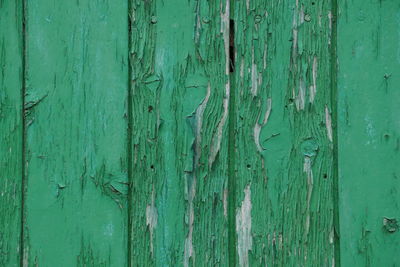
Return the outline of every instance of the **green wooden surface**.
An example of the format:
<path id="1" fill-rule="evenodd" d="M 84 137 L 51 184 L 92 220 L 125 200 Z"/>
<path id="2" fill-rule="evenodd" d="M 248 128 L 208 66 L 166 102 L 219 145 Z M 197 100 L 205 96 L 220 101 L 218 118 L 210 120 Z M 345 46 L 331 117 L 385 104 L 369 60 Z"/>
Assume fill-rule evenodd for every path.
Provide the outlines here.
<path id="1" fill-rule="evenodd" d="M 400 266 L 400 235 L 399 231 L 400 211 L 400 153 L 400 92 L 399 88 L 400 82 L 400 1 L 348 1 L 340 0 L 338 8 L 338 42 L 337 46 L 339 67 L 338 74 L 338 111 L 339 177 L 340 197 L 339 201 L 340 221 L 341 253 L 342 266 Z"/>
<path id="2" fill-rule="evenodd" d="M 22 97 L 21 91 L 22 87 L 23 60 L 22 23 L 23 19 L 22 12 L 22 1 L 14 1 L 0 0 L 0 152 L 0 262 L 0 266 L 19 266 L 20 258 L 21 201 L 22 171 Z"/>
<path id="3" fill-rule="evenodd" d="M 226 266 L 228 261 L 227 222 L 227 138 L 229 89 L 229 8 L 224 1 L 209 2 L 205 1 L 131 1 L 130 17 L 131 21 L 131 92 L 130 96 L 132 125 L 131 158 L 131 207 L 130 258 L 132 266 Z"/>
<path id="4" fill-rule="evenodd" d="M 127 156 L 126 152 L 127 134 L 126 106 L 128 87 L 128 20 L 126 15 L 127 3 L 121 0 L 105 1 L 60 1 L 39 0 L 27 1 L 26 12 L 27 25 L 26 42 L 26 93 L 25 97 L 26 157 L 25 185 L 26 183 L 24 238 L 24 266 L 124 266 L 127 261 Z"/>
<path id="5" fill-rule="evenodd" d="M 94 1 L 0 0 L 0 266 L 400 266 L 399 207 L 399 173 L 400 127 L 399 121 L 400 3 L 394 0 L 289 0 L 285 1 L 193 0 L 98 0 Z"/>
<path id="6" fill-rule="evenodd" d="M 235 28 L 236 70 L 235 74 L 236 104 L 236 192 L 235 212 L 236 219 L 238 266 L 332 266 L 334 262 L 334 238 L 333 209 L 334 203 L 333 182 L 335 178 L 333 174 L 333 137 L 331 119 L 332 105 L 331 90 L 332 86 L 331 63 L 332 34 L 331 15 L 332 5 L 331 1 L 235 1 Z"/>

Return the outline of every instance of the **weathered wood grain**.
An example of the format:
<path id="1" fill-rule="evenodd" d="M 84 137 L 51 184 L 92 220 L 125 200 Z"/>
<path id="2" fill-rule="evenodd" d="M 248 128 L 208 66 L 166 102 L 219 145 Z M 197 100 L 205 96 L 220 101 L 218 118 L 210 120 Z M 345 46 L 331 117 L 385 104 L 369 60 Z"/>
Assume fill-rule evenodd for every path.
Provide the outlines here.
<path id="1" fill-rule="evenodd" d="M 342 266 L 400 266 L 400 234 L 399 230 L 400 216 L 400 196 L 399 192 L 400 180 L 400 92 L 399 88 L 400 82 L 400 1 L 382 1 L 340 0 L 339 5 L 337 50 L 339 70 L 338 75 L 338 109 L 339 177 L 340 194 L 339 199 L 340 223 L 341 255 Z"/>
<path id="2" fill-rule="evenodd" d="M 22 162 L 22 142 L 23 138 L 22 121 L 22 95 L 23 57 L 22 24 L 23 20 L 22 11 L 22 1 L 14 1 L 0 0 L 0 266 L 19 266 L 20 254 L 21 202 Z"/>
<path id="3" fill-rule="evenodd" d="M 131 126 L 131 180 L 132 186 L 131 199 L 130 266 L 226 266 L 228 261 L 227 204 L 227 161 L 229 92 L 229 2 L 221 1 L 152 1 L 132 0 L 130 9 L 131 29 Z"/>
<path id="4" fill-rule="evenodd" d="M 179 0 L 13 1 L 0 0 L 0 266 L 400 266 L 399 212 L 400 142 L 399 40 L 400 2 L 388 0 L 290 0 L 286 1 L 238 0 Z"/>
<path id="5" fill-rule="evenodd" d="M 332 77 L 331 73 L 332 31 L 332 1 L 299 0 L 285 1 L 235 1 L 235 83 L 236 137 L 235 170 L 236 174 L 235 227 L 237 236 L 236 247 L 236 266 L 334 266 L 334 251 L 334 153 L 332 121 Z"/>
<path id="6" fill-rule="evenodd" d="M 26 68 L 27 72 L 25 104 L 26 138 L 26 182 L 24 240 L 24 266 L 123 266 L 127 264 L 127 171 L 126 134 L 127 130 L 126 107 L 128 91 L 128 32 L 127 1 L 120 0 L 84 1 L 61 1 L 37 0 L 27 2 L 27 49 Z"/>

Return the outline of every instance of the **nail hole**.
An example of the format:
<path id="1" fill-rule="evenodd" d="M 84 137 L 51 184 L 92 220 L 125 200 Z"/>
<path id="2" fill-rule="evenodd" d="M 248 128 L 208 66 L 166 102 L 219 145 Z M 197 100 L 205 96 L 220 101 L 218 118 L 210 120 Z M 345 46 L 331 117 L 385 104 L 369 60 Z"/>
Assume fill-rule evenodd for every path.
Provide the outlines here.
<path id="1" fill-rule="evenodd" d="M 251 166 L 252 165 L 248 164 L 246 165 L 249 170 L 251 167 Z"/>
<path id="2" fill-rule="evenodd" d="M 148 112 L 152 112 L 153 110 L 153 106 L 149 105 L 151 106 L 148 106 Z"/>
<path id="3" fill-rule="evenodd" d="M 324 174 L 323 177 L 324 178 L 326 179 L 328 177 L 327 174 Z"/>

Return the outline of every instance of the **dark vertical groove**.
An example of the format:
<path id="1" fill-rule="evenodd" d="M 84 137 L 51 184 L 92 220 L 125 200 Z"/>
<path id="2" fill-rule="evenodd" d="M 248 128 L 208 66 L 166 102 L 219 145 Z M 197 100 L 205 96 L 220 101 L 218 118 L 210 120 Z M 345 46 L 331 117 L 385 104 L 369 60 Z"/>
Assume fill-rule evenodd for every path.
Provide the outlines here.
<path id="1" fill-rule="evenodd" d="M 229 256 L 229 266 L 236 266 L 236 227 L 235 216 L 236 198 L 235 194 L 236 192 L 235 179 L 236 173 L 235 168 L 235 127 L 236 114 L 235 97 L 235 70 L 236 72 L 235 63 L 235 34 L 234 11 L 234 0 L 230 0 L 230 8 L 229 43 L 230 71 L 229 80 L 230 86 L 229 115 L 228 158 L 228 238 L 229 250 L 228 248 Z"/>
<path id="2" fill-rule="evenodd" d="M 340 266 L 340 242 L 339 207 L 339 192 L 338 155 L 338 106 L 338 94 L 337 77 L 338 73 L 337 54 L 337 32 L 338 10 L 338 0 L 332 0 L 332 12 L 331 53 L 331 100 L 333 132 L 333 155 L 334 159 L 333 166 L 333 187 L 334 209 L 333 217 L 334 223 L 335 234 L 334 243 L 334 248 L 335 266 Z"/>
<path id="3" fill-rule="evenodd" d="M 229 27 L 229 59 L 230 65 L 229 67 L 230 73 L 233 73 L 235 69 L 235 48 L 234 50 L 235 42 L 235 24 L 233 19 L 231 17 Z M 231 77 L 230 78 L 231 80 Z"/>
<path id="4" fill-rule="evenodd" d="M 22 45 L 21 49 L 22 55 L 21 59 L 22 61 L 22 71 L 21 75 L 22 81 L 21 95 L 22 101 L 21 107 L 22 111 L 21 113 L 22 133 L 22 141 L 21 146 L 22 153 L 21 158 L 22 162 L 21 171 L 21 195 L 20 228 L 20 249 L 19 253 L 20 259 L 20 266 L 23 267 L 24 257 L 24 251 L 25 243 L 24 245 L 25 235 L 24 227 L 25 217 L 25 211 L 26 175 L 25 171 L 26 149 L 26 131 L 25 108 L 26 82 L 26 76 L 27 78 L 26 69 L 27 71 L 26 62 L 26 49 L 27 45 L 26 43 L 27 39 L 26 35 L 27 35 L 26 23 L 27 19 L 27 5 L 26 0 L 21 0 L 22 16 L 22 34 L 21 39 Z"/>
<path id="5" fill-rule="evenodd" d="M 128 266 L 132 266 L 131 259 L 131 254 L 132 226 L 131 214 L 132 210 L 132 120 L 132 85 L 131 79 L 132 75 L 131 56 L 131 52 L 132 44 L 131 40 L 132 38 L 131 15 L 132 9 L 131 0 L 127 0 L 128 2 L 128 38 L 128 79 L 127 110 L 128 114 L 127 115 L 128 120 L 127 135 L 127 144 L 128 176 L 128 185 L 127 210 L 127 220 L 128 226 L 127 257 L 128 257 L 127 262 Z"/>

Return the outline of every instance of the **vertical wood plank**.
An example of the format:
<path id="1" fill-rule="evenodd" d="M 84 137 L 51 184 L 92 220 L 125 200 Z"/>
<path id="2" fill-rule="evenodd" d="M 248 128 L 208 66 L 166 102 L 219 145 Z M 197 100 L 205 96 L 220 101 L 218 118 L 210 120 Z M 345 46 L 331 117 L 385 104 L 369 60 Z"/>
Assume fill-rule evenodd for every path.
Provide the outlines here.
<path id="1" fill-rule="evenodd" d="M 25 198 L 26 216 L 24 248 L 24 266 L 123 266 L 127 264 L 127 173 L 126 132 L 127 128 L 126 105 L 128 90 L 128 33 L 127 0 L 67 1 L 36 0 L 27 2 L 27 82 L 25 109 L 27 138 L 26 143 L 26 176 L 27 194 Z"/>
<path id="2" fill-rule="evenodd" d="M 224 1 L 160 1 L 132 0 L 130 13 L 131 23 L 131 100 L 132 134 L 131 153 L 132 175 L 130 254 L 131 266 L 226 266 L 228 261 L 227 218 L 227 162 L 229 91 L 229 5 Z"/>
<path id="3" fill-rule="evenodd" d="M 334 174 L 334 147 L 333 143 L 331 91 L 332 7 L 331 1 L 296 0 L 288 1 L 235 1 L 235 39 L 236 61 L 235 90 L 236 102 L 236 198 L 235 209 L 237 266 L 334 266 Z"/>
<path id="4" fill-rule="evenodd" d="M 398 190 L 400 183 L 400 122 L 399 118 L 400 94 L 399 86 L 400 82 L 400 3 L 396 1 L 354 1 L 339 0 L 338 40 L 338 120 L 339 149 L 340 223 L 341 257 L 342 266 L 400 266 L 400 242 L 399 234 L 400 215 L 400 196 Z"/>
<path id="5" fill-rule="evenodd" d="M 0 0 L 0 266 L 19 266 L 20 259 L 19 250 L 21 218 L 22 147 L 23 133 L 22 126 L 22 79 L 23 67 L 22 60 L 23 56 L 22 27 L 22 1 L 8 1 Z"/>

